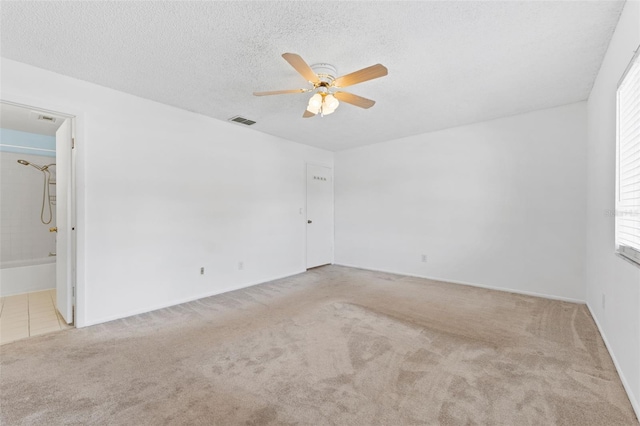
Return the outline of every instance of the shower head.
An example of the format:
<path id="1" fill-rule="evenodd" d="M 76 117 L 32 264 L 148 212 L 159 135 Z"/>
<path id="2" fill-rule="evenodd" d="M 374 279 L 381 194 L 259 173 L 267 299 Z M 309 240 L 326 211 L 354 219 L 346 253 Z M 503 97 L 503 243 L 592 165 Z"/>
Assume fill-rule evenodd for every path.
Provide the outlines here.
<path id="1" fill-rule="evenodd" d="M 18 159 L 17 162 L 22 165 L 31 166 L 41 171 L 44 171 L 48 169 L 48 166 L 39 166 L 22 159 Z"/>

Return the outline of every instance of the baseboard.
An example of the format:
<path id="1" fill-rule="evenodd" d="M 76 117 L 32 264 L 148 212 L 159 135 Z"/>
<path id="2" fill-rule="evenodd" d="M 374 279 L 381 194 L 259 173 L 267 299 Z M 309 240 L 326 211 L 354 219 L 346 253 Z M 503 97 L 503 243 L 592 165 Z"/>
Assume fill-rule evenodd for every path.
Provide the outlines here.
<path id="1" fill-rule="evenodd" d="M 597 327 L 602 338 L 609 353 L 629 399 L 632 406 L 635 412 L 637 420 L 640 420 L 640 404 L 634 395 L 628 382 L 625 377 L 621 368 L 604 332 L 603 328 L 602 328 L 589 303 L 586 303 L 588 309 Z"/>
<path id="2" fill-rule="evenodd" d="M 388 273 L 432 280 L 442 282 L 462 285 L 500 291 L 537 297 L 574 303 L 583 304 L 587 303 L 583 300 L 559 296 L 507 288 L 474 283 L 454 280 L 443 278 L 428 276 L 414 274 L 402 272 L 380 269 L 368 268 L 354 265 L 335 263 L 335 265 L 359 269 Z"/>
<path id="3" fill-rule="evenodd" d="M 292 273 L 273 277 L 257 281 L 253 281 L 248 283 L 243 283 L 236 286 L 202 294 L 192 297 L 181 299 L 164 304 L 157 305 L 139 310 L 136 310 L 122 314 L 101 318 L 93 321 L 85 322 L 80 328 L 97 325 L 108 322 L 126 318 L 178 305 L 213 296 L 230 292 L 281 279 L 297 275 L 306 271 L 307 270 L 301 270 Z"/>

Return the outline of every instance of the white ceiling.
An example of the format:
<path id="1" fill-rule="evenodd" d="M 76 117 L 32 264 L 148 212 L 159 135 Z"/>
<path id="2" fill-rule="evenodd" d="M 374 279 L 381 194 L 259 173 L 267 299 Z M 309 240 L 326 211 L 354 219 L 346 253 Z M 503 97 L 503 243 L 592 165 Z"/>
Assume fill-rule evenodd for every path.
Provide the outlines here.
<path id="1" fill-rule="evenodd" d="M 1 11 L 2 56 L 223 120 L 238 114 L 258 122 L 251 129 L 330 150 L 339 150 L 587 99 L 624 3 L 617 1 L 499 2 L 495 1 L 437 2 L 159 2 L 4 2 Z M 301 119 L 310 94 L 253 97 L 252 92 L 306 87 L 306 82 L 280 55 L 286 52 L 298 53 L 310 64 L 322 62 L 332 63 L 342 75 L 379 62 L 389 68 L 389 76 L 348 87 L 348 91 L 378 101 L 368 111 L 343 103 L 332 116 Z"/>

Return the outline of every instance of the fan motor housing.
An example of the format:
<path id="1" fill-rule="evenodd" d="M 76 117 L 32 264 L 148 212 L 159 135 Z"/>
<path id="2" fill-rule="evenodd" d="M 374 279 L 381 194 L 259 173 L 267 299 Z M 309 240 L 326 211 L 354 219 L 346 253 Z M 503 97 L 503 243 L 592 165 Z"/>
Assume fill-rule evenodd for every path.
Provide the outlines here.
<path id="1" fill-rule="evenodd" d="M 333 65 L 325 63 L 317 63 L 319 64 L 314 64 L 309 67 L 318 75 L 318 76 L 321 83 L 325 83 L 326 85 L 330 85 L 335 79 L 337 75 L 337 70 Z"/>

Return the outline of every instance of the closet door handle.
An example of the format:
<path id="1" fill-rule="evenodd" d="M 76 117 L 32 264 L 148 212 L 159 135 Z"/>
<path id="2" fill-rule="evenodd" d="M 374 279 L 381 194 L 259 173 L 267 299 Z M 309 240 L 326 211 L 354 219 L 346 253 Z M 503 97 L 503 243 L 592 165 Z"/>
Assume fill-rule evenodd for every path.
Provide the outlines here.
<path id="1" fill-rule="evenodd" d="M 312 223 L 312 220 L 307 220 L 307 223 L 310 224 Z"/>

